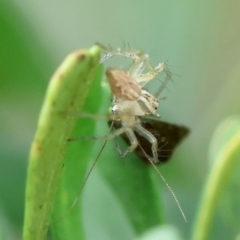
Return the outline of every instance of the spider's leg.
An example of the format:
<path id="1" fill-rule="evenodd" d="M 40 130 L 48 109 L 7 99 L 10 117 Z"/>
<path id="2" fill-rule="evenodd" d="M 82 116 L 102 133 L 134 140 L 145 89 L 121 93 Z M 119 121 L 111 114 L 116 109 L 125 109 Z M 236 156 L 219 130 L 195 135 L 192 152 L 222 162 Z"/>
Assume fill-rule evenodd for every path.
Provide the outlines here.
<path id="1" fill-rule="evenodd" d="M 160 66 L 160 64 L 154 69 L 157 69 L 159 72 L 164 71 L 165 75 L 165 77 L 162 83 L 157 91 L 154 95 L 158 100 L 162 98 L 161 97 L 160 95 L 163 90 L 166 86 L 166 85 L 168 82 L 168 81 L 172 79 L 171 77 L 172 75 L 168 67 L 165 63 L 161 64 L 164 66 Z"/>
<path id="2" fill-rule="evenodd" d="M 138 52 L 140 51 L 133 51 L 135 50 L 130 51 L 129 49 L 129 51 L 121 50 L 119 47 L 118 49 L 109 51 L 110 52 L 106 51 L 108 52 L 100 59 L 100 63 L 102 63 L 109 59 L 115 55 L 123 56 L 129 58 L 134 59 L 132 60 L 137 60 L 141 57 L 138 55 L 142 55 Z"/>
<path id="3" fill-rule="evenodd" d="M 132 76 L 133 77 L 135 77 L 142 73 L 146 66 L 149 65 L 149 60 L 150 60 L 148 55 L 143 53 L 144 52 L 139 51 L 138 56 L 140 57 L 137 59 L 135 59 L 132 65 L 128 71 L 128 74 Z"/>
<path id="4" fill-rule="evenodd" d="M 158 163 L 159 162 L 158 157 L 158 144 L 157 140 L 152 133 L 147 130 L 144 128 L 139 124 L 135 126 L 134 129 L 136 132 L 145 138 L 152 144 L 152 148 L 151 148 L 152 150 L 153 158 L 150 159 L 153 160 L 154 163 Z"/>
<path id="5" fill-rule="evenodd" d="M 167 74 L 166 75 L 170 73 L 169 69 L 168 71 L 167 69 L 167 65 L 164 63 L 159 63 L 154 69 L 148 62 L 147 68 L 148 66 L 149 71 L 148 72 L 143 74 L 139 74 L 139 75 L 135 77 L 137 82 L 142 86 L 146 85 L 150 80 L 154 79 L 157 75 L 158 74 L 163 71 Z M 163 83 L 161 86 L 164 85 L 163 89 L 164 88 L 166 84 Z M 158 93 L 157 95 L 159 95 Z M 171 80 L 171 77 L 170 78 Z M 159 90 L 158 91 L 159 93 Z"/>
<path id="6" fill-rule="evenodd" d="M 97 43 L 102 49 L 105 54 L 103 56 L 100 61 L 100 63 L 102 63 L 109 59 L 115 55 L 123 56 L 129 58 L 133 59 L 135 61 L 139 61 L 142 57 L 143 59 L 144 55 L 142 51 L 136 50 L 126 50 L 119 48 L 115 49 L 106 47 L 101 44 Z"/>
<path id="7" fill-rule="evenodd" d="M 120 158 L 123 158 L 124 157 L 129 153 L 134 151 L 138 145 L 138 142 L 136 137 L 134 133 L 131 129 L 127 129 L 125 132 L 125 133 L 127 136 L 130 142 L 130 146 L 124 151 L 121 150 L 119 145 L 117 141 L 115 141 L 116 147 Z"/>
<path id="8" fill-rule="evenodd" d="M 149 72 L 148 72 L 144 74 L 139 74 L 139 75 L 135 77 L 136 81 L 142 86 L 146 85 L 149 81 L 155 78 L 160 72 L 164 72 L 165 73 L 165 77 L 162 83 L 157 91 L 154 95 L 158 100 L 162 98 L 161 97 L 160 95 L 163 90 L 166 86 L 166 85 L 170 79 L 171 81 L 171 76 L 172 76 L 170 71 L 166 63 L 160 63 L 154 68 L 153 69 L 149 63 L 148 68 L 150 69 Z"/>

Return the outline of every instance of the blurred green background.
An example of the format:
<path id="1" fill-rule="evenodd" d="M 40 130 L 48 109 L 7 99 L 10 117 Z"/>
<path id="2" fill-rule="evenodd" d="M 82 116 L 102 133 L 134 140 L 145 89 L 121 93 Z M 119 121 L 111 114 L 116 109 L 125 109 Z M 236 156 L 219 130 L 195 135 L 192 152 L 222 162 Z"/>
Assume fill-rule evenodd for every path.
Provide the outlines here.
<path id="1" fill-rule="evenodd" d="M 161 102 L 159 112 L 163 120 L 188 126 L 192 130 L 191 134 L 178 150 L 171 161 L 160 169 L 179 199 L 188 219 L 187 225 L 183 220 L 175 203 L 167 189 L 163 187 L 167 222 L 180 229 L 185 239 L 189 237 L 209 168 L 208 156 L 210 140 L 218 124 L 230 115 L 240 114 L 240 11 L 239 2 L 234 0 L 192 1 L 84 1 L 15 1 L 0 1 L 0 140 L 0 223 L 5 239 L 21 239 L 24 203 L 24 192 L 28 154 L 36 127 L 39 112 L 50 77 L 66 55 L 74 50 L 91 46 L 96 42 L 120 48 L 126 42 L 133 48 L 140 49 L 149 54 L 153 65 L 167 60 L 173 75 L 173 82 L 169 83 L 166 93 L 167 99 Z M 84 217 L 88 239 L 122 239 L 127 236 L 131 240 L 135 235 L 128 226 L 107 186 L 96 170 L 91 176 L 84 192 Z M 215 231 L 211 239 L 232 239 L 240 230 L 230 224 L 236 219 L 224 215 L 220 207 L 214 227 Z M 117 218 L 117 226 L 108 227 L 108 222 L 102 221 L 102 214 L 109 220 Z M 123 236 L 118 232 L 126 232 Z"/>

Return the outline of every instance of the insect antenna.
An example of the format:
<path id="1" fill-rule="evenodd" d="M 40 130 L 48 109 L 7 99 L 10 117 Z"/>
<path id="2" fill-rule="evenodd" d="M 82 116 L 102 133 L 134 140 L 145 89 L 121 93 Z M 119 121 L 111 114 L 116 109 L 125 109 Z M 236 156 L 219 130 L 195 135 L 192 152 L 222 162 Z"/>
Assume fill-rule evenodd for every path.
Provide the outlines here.
<path id="1" fill-rule="evenodd" d="M 164 177 L 156 166 L 149 157 L 146 153 L 141 145 L 139 143 L 139 146 L 146 157 L 155 170 L 161 178 L 163 182 L 164 182 L 168 189 L 171 193 L 174 199 L 177 204 L 183 218 L 186 223 L 187 221 L 187 219 L 181 206 L 177 197 L 172 189 Z"/>

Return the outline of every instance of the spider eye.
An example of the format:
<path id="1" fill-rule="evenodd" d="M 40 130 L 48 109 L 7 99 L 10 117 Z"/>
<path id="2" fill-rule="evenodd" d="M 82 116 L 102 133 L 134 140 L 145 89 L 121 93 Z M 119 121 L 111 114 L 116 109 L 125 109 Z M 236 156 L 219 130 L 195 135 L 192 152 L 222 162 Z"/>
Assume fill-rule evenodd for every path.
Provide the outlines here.
<path id="1" fill-rule="evenodd" d="M 117 104 L 113 104 L 111 110 L 113 114 L 117 114 L 118 113 L 118 109 L 116 105 Z"/>

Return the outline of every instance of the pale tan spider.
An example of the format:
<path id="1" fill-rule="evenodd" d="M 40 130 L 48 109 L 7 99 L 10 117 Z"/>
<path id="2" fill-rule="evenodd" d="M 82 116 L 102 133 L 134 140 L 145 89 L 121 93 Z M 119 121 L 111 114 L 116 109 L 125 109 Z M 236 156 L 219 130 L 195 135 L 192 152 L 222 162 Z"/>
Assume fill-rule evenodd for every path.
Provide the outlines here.
<path id="1" fill-rule="evenodd" d="M 151 66 L 149 56 L 140 51 L 135 51 L 116 49 L 108 49 L 104 48 L 105 54 L 101 59 L 101 63 L 116 55 L 124 56 L 133 60 L 131 67 L 126 72 L 122 70 L 114 68 L 108 68 L 106 71 L 106 75 L 110 85 L 113 94 L 112 107 L 112 112 L 114 121 L 119 121 L 123 127 L 109 134 L 108 138 L 113 138 L 121 134 L 125 133 L 129 139 L 130 145 L 123 153 L 118 146 L 118 150 L 120 157 L 126 156 L 129 152 L 133 152 L 139 144 L 136 136 L 134 132 L 136 132 L 145 138 L 151 143 L 152 155 L 151 159 L 154 163 L 158 163 L 158 142 L 155 136 L 141 125 L 141 121 L 140 117 L 148 115 L 158 117 L 160 116 L 156 114 L 158 107 L 158 102 L 160 95 L 166 84 L 171 78 L 171 74 L 166 64 L 164 63 L 159 63 L 155 68 Z M 156 92 L 155 96 L 143 88 L 148 82 L 155 78 L 158 73 L 164 72 L 166 76 L 163 83 Z M 143 73 L 146 68 L 147 72 Z"/>
<path id="2" fill-rule="evenodd" d="M 124 71 L 116 68 L 108 68 L 106 71 L 106 75 L 113 95 L 111 111 L 112 111 L 114 122 L 120 122 L 121 126 L 120 128 L 110 133 L 107 137 L 107 139 L 114 138 L 124 133 L 125 133 L 131 145 L 123 152 L 122 152 L 117 144 L 117 147 L 120 157 L 126 156 L 129 152 L 133 152 L 139 144 L 138 139 L 135 134 L 136 133 L 148 141 L 151 145 L 152 157 L 149 157 L 146 153 L 145 149 L 140 145 L 141 150 L 158 173 L 172 194 L 185 221 L 187 221 L 185 215 L 177 198 L 173 191 L 161 173 L 156 167 L 155 164 L 159 162 L 158 150 L 158 141 L 152 132 L 142 126 L 142 117 L 147 116 L 152 116 L 159 119 L 159 115 L 157 114 L 158 106 L 158 100 L 160 99 L 160 95 L 167 83 L 171 78 L 171 73 L 165 63 L 160 63 L 155 67 L 151 67 L 149 56 L 141 51 L 137 51 L 107 48 L 102 47 L 105 53 L 101 59 L 100 63 L 102 63 L 115 55 L 120 55 L 132 59 L 133 62 L 128 71 Z M 155 78 L 160 72 L 165 72 L 165 79 L 154 95 L 143 88 L 147 83 Z M 174 144 L 178 144 L 189 132 L 187 128 L 175 125 L 165 123 L 164 127 L 168 127 L 175 130 L 173 131 L 179 133 Z"/>

